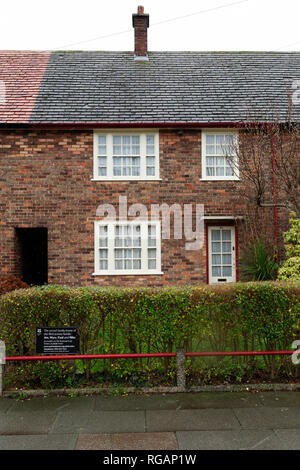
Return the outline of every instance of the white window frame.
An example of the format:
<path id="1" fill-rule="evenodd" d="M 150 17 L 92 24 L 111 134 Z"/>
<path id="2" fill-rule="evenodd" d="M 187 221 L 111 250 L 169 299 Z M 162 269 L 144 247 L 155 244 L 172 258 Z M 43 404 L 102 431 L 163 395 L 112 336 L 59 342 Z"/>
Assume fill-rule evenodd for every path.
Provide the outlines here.
<path id="1" fill-rule="evenodd" d="M 220 128 L 215 129 L 209 128 L 211 129 L 203 129 L 201 135 L 201 139 L 202 171 L 202 175 L 201 179 L 208 181 L 234 181 L 239 180 L 239 171 L 237 159 L 237 155 L 234 155 L 233 157 L 235 161 L 234 164 L 234 175 L 230 176 L 215 176 L 217 175 L 211 176 L 206 175 L 206 157 L 212 155 L 206 155 L 206 136 L 211 135 L 224 134 L 233 135 L 235 139 L 235 145 L 239 144 L 238 143 L 238 131 L 230 129 L 224 128 L 220 129 Z"/>
<path id="2" fill-rule="evenodd" d="M 209 271 L 208 275 L 209 284 L 217 284 L 232 283 L 236 282 L 236 248 L 235 231 L 235 227 L 231 225 L 215 225 L 213 226 L 208 226 L 208 267 Z M 232 248 L 231 252 L 232 256 L 232 276 L 212 276 L 212 262 L 211 258 L 212 252 L 212 241 L 211 234 L 212 230 L 231 230 L 231 238 Z M 226 279 L 226 281 L 220 281 L 217 279 Z"/>
<path id="3" fill-rule="evenodd" d="M 161 270 L 161 225 L 160 221 L 144 220 L 119 220 L 115 221 L 103 220 L 94 222 L 94 267 L 95 271 L 93 275 L 99 275 L 103 276 L 110 275 L 160 275 L 164 273 Z M 128 270 L 122 269 L 119 270 L 115 269 L 114 264 L 115 258 L 111 255 L 115 248 L 114 241 L 115 225 L 141 225 L 141 269 L 132 269 Z M 100 226 L 108 226 L 108 270 L 100 270 L 100 262 L 99 251 L 100 247 L 99 243 L 100 237 Z M 148 269 L 148 248 L 156 248 L 156 269 Z M 148 245 L 148 226 L 153 224 L 156 228 L 156 246 L 152 247 Z"/>
<path id="4" fill-rule="evenodd" d="M 119 130 L 98 130 L 94 130 L 93 145 L 93 177 L 92 181 L 151 181 L 160 180 L 159 149 L 159 133 L 158 129 L 147 129 L 139 130 L 141 129 Z M 113 136 L 119 136 L 121 135 L 140 136 L 140 176 L 117 176 L 113 175 Z M 154 135 L 155 156 L 155 176 L 147 176 L 146 171 L 147 164 L 146 163 L 146 135 Z M 98 157 L 102 155 L 98 155 L 98 136 L 106 136 L 107 154 L 107 176 L 98 176 Z"/>

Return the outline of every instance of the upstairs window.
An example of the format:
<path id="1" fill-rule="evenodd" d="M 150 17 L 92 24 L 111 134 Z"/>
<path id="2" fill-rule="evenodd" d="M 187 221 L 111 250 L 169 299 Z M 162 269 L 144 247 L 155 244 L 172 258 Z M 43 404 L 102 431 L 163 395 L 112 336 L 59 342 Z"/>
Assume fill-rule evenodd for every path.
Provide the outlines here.
<path id="1" fill-rule="evenodd" d="M 117 132 L 111 133 L 95 132 L 94 137 L 94 180 L 150 180 L 159 179 L 159 143 L 158 132 L 151 132 L 147 133 Z"/>
<path id="2" fill-rule="evenodd" d="M 217 132 L 209 132 L 202 132 L 202 179 L 207 180 L 234 180 L 238 179 L 238 169 L 236 153 L 237 137 L 237 133 L 232 131 L 230 132 L 223 131 Z"/>

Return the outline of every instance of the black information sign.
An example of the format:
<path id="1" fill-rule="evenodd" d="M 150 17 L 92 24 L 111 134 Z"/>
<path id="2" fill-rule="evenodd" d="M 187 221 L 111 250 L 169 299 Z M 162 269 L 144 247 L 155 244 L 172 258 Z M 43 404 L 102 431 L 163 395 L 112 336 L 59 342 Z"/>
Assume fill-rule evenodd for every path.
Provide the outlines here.
<path id="1" fill-rule="evenodd" d="M 50 355 L 55 354 L 80 354 L 80 339 L 76 327 L 42 327 L 36 329 L 36 350 L 37 354 L 46 354 Z"/>

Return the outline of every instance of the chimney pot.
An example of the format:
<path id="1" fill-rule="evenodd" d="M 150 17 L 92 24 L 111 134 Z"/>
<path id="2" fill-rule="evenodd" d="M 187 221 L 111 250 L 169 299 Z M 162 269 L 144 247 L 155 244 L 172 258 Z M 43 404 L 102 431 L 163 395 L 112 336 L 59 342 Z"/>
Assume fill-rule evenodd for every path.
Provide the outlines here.
<path id="1" fill-rule="evenodd" d="M 137 14 L 132 14 L 132 22 L 134 29 L 134 40 L 135 44 L 134 55 L 135 59 L 144 60 L 148 60 L 147 45 L 147 29 L 149 26 L 149 15 L 144 13 L 144 6 L 139 5 L 137 9 Z"/>

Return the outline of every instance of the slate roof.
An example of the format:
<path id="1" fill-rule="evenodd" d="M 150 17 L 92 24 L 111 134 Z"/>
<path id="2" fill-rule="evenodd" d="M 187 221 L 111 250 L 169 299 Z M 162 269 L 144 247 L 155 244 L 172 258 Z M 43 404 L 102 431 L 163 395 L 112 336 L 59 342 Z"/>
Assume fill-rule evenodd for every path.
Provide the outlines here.
<path id="1" fill-rule="evenodd" d="M 48 61 L 50 56 L 50 52 L 28 51 L 22 51 L 18 52 L 12 51 L 0 51 L 0 122 L 15 123 L 19 123 L 28 122 L 35 105 L 40 88 L 42 79 L 45 73 Z M 5 96 L 2 95 L 5 90 Z M 5 97 L 5 103 L 2 102 Z"/>
<path id="2" fill-rule="evenodd" d="M 12 119 L 4 105 L 0 105 L 0 122 L 59 123 L 122 123 L 143 123 L 147 124 L 160 123 L 235 123 L 252 120 L 266 120 L 267 113 L 285 120 L 293 81 L 300 80 L 300 53 L 258 52 L 150 52 L 148 62 L 134 61 L 132 52 L 62 51 L 49 53 L 41 52 L 33 52 L 28 65 L 31 70 L 31 75 L 20 73 L 16 75 L 14 71 L 7 72 L 7 64 L 9 60 L 22 70 L 25 53 L 12 51 L 0 55 L 0 80 L 8 80 L 10 84 L 15 84 L 15 104 L 20 112 L 24 107 L 24 117 L 19 111 L 17 120 Z M 32 74 L 38 77 L 39 89 L 30 110 L 25 112 L 26 103 L 22 99 L 22 90 L 27 88 Z M 295 105 L 293 111 L 295 120 L 300 118 L 300 105 Z"/>

